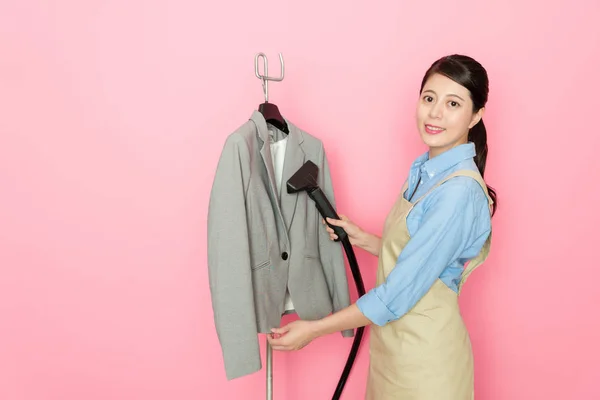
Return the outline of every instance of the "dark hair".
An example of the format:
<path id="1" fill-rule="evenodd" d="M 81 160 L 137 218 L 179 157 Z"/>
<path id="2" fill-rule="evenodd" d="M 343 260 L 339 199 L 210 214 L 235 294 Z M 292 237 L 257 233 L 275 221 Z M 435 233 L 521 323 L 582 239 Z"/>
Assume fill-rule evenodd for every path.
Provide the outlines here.
<path id="1" fill-rule="evenodd" d="M 487 73 L 484 67 L 474 59 L 467 56 L 455 54 L 443 57 L 433 63 L 424 75 L 421 85 L 420 91 L 422 91 L 425 84 L 431 75 L 437 73 L 443 75 L 468 89 L 473 103 L 473 113 L 484 107 L 488 100 L 489 84 Z M 487 141 L 487 134 L 483 119 L 479 119 L 481 120 L 469 130 L 468 136 L 468 140 L 474 143 L 476 151 L 475 162 L 483 178 L 484 175 L 488 150 Z M 492 212 L 492 216 L 495 212 L 497 207 L 497 196 L 496 192 L 493 188 L 486 184 L 490 196 L 494 202 Z"/>

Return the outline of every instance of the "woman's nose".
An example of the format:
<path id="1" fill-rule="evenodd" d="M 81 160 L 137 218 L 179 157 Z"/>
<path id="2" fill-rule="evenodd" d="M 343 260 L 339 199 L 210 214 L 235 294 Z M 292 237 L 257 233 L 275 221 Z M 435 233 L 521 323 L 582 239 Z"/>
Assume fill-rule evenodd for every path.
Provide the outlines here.
<path id="1" fill-rule="evenodd" d="M 441 104 L 433 104 L 430 109 L 429 112 L 429 116 L 430 118 L 434 118 L 436 119 L 441 118 L 442 114 L 442 109 Z"/>

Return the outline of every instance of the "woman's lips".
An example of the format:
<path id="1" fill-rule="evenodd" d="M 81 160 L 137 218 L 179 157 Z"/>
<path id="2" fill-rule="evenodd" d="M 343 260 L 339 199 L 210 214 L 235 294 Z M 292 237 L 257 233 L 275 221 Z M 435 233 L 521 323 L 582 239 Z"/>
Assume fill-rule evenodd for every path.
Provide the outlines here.
<path id="1" fill-rule="evenodd" d="M 426 124 L 425 127 L 426 132 L 430 134 L 438 134 L 444 131 L 445 129 L 443 128 L 428 124 Z"/>

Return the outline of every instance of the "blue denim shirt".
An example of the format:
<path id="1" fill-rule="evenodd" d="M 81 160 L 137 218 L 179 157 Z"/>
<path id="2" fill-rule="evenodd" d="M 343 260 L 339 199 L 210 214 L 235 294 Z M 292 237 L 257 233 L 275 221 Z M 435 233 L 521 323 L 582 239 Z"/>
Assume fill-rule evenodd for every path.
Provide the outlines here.
<path id="1" fill-rule="evenodd" d="M 466 262 L 477 255 L 491 232 L 491 220 L 487 198 L 479 183 L 470 177 L 459 176 L 449 180 L 435 189 L 415 205 L 407 217 L 407 227 L 411 237 L 399 256 L 395 266 L 384 283 L 374 288 L 358 299 L 357 305 L 363 314 L 375 324 L 381 326 L 399 318 L 411 309 L 439 278 L 452 290 L 458 291 L 458 285 Z M 408 187 L 404 195 L 407 200 L 412 197 L 413 202 L 422 196 L 434 185 L 445 177 L 459 170 L 467 169 L 478 171 L 474 161 L 475 149 L 473 142 L 469 142 L 451 149 L 429 160 L 428 151 L 416 159 L 411 166 L 408 181 Z"/>

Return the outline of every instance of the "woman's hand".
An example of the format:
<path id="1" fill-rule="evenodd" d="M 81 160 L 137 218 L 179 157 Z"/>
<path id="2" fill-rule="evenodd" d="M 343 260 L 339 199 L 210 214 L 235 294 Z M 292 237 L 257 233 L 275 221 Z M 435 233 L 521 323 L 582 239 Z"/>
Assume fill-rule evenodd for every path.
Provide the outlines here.
<path id="1" fill-rule="evenodd" d="M 336 219 L 326 218 L 329 224 L 343 228 L 347 234 L 351 245 L 356 246 L 376 256 L 379 256 L 381 241 L 380 237 L 365 231 L 346 217 L 345 215 L 340 215 L 340 219 Z M 321 220 L 323 224 L 325 224 L 327 232 L 329 233 L 331 241 L 337 239 L 338 237 L 330 226 L 326 224 L 325 220 Z"/>
<path id="2" fill-rule="evenodd" d="M 352 222 L 349 218 L 344 215 L 340 215 L 341 219 L 337 219 L 327 218 L 327 222 L 332 225 L 340 227 L 344 229 L 348 235 L 351 245 L 360 245 L 361 240 L 365 233 L 359 226 Z M 322 223 L 324 223 L 332 241 L 338 238 L 334 230 L 330 226 L 326 224 L 325 220 L 322 220 Z"/>
<path id="3" fill-rule="evenodd" d="M 274 328 L 270 330 L 274 333 L 267 335 L 267 339 L 274 350 L 281 350 L 286 351 L 302 349 L 317 337 L 324 336 L 332 333 L 360 327 L 368 325 L 372 323 L 360 310 L 355 303 L 345 308 L 321 319 L 308 321 L 304 320 L 297 320 L 286 325 L 280 328 Z"/>
<path id="4" fill-rule="evenodd" d="M 296 320 L 280 328 L 274 328 L 270 330 L 274 333 L 266 336 L 274 351 L 275 350 L 291 351 L 301 349 L 307 345 L 313 340 L 319 336 L 316 327 L 315 321 Z"/>

